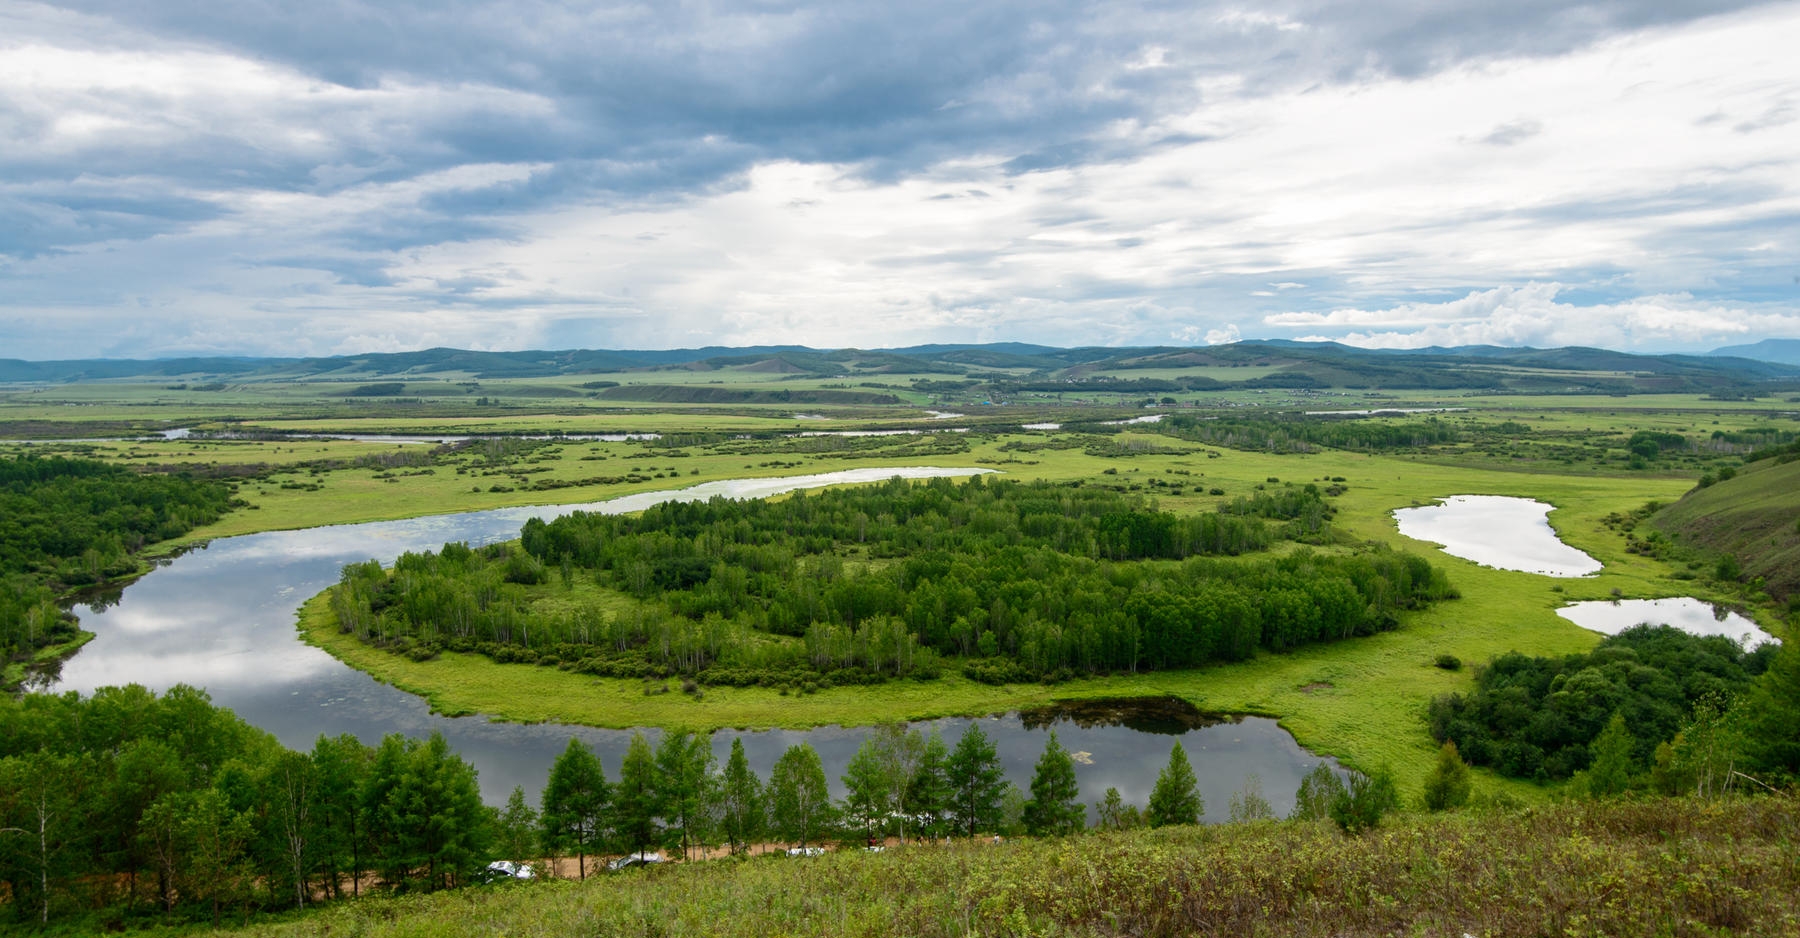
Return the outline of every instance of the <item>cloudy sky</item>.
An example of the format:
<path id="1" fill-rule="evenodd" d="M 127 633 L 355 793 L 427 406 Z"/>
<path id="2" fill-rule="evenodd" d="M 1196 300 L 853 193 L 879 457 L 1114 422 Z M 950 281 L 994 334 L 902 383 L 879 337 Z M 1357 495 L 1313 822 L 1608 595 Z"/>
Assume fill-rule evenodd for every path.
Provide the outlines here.
<path id="1" fill-rule="evenodd" d="M 930 342 L 1027 341 L 1048 344 L 1209 344 L 1241 338 L 1329 338 L 1370 346 L 1588 344 L 1638 351 L 1697 350 L 1800 331 L 1800 4 L 1689 0 L 1574 4 L 1541 0 L 1416 0 L 1084 3 L 1032 0 L 793 3 L 765 0 L 591 6 L 561 2 L 80 0 L 52 5 L 0 0 L 0 358 L 148 357 L 195 353 L 295 355 L 423 348 L 654 348 L 767 343 L 878 347 Z"/>

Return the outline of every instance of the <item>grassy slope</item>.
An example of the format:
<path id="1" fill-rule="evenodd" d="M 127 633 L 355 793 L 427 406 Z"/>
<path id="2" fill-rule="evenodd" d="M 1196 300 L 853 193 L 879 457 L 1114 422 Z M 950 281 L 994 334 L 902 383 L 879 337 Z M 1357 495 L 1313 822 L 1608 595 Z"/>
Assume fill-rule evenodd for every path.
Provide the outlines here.
<path id="1" fill-rule="evenodd" d="M 1753 464 L 1735 478 L 1689 493 L 1651 519 L 1656 527 L 1675 536 L 1681 543 L 1732 554 L 1740 561 L 1747 577 L 1764 576 L 1770 594 L 1780 597 L 1800 596 L 1800 461 L 1779 465 L 1767 461 Z"/>
<path id="2" fill-rule="evenodd" d="M 1519 813 L 1403 817 L 1363 837 L 1345 837 L 1326 825 L 1266 822 L 1206 828 L 1183 827 L 1057 840 L 917 846 L 876 855 L 854 852 L 803 860 L 779 857 L 686 864 L 602 876 L 584 883 L 568 881 L 341 904 L 295 922 L 253 928 L 243 933 L 265 938 L 625 935 L 1139 935 L 1790 935 L 1800 933 L 1800 871 L 1792 851 L 1800 826 L 1791 798 L 1722 804 L 1685 801 L 1563 805 Z"/>

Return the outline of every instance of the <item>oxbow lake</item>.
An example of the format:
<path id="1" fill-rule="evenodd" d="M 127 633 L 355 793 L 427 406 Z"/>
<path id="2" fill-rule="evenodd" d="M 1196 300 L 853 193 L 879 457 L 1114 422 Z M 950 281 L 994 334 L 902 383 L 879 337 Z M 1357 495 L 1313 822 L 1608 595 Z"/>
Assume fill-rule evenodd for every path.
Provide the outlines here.
<path id="1" fill-rule="evenodd" d="M 1738 641 L 1747 650 L 1765 643 L 1780 643 L 1778 639 L 1762 629 L 1753 621 L 1728 609 L 1692 598 L 1592 601 L 1572 603 L 1557 610 L 1558 614 L 1584 628 L 1612 636 L 1639 624 L 1668 625 L 1695 635 L 1722 635 Z"/>
<path id="2" fill-rule="evenodd" d="M 1599 572 L 1602 565 L 1589 555 L 1562 542 L 1546 519 L 1553 506 L 1527 498 L 1485 495 L 1458 495 L 1443 499 L 1439 505 L 1398 509 L 1393 512 L 1401 535 L 1440 545 L 1444 552 L 1485 566 L 1557 577 L 1580 577 Z"/>
<path id="3" fill-rule="evenodd" d="M 296 749 L 309 749 L 320 734 L 352 733 L 371 745 L 392 731 L 422 738 L 436 729 L 479 770 L 484 799 L 499 805 L 517 784 L 535 801 L 554 758 L 576 736 L 594 747 L 615 779 L 631 732 L 547 724 L 526 725 L 433 715 L 421 698 L 385 686 L 298 639 L 294 615 L 304 601 L 337 581 L 342 565 L 374 558 L 388 565 L 403 552 L 433 550 L 452 540 L 478 545 L 512 539 L 529 517 L 548 519 L 578 510 L 623 513 L 671 500 L 762 497 L 834 484 L 877 481 L 897 475 L 914 478 L 970 476 L 990 469 L 914 467 L 861 469 L 805 476 L 717 481 L 673 491 L 640 493 L 600 503 L 503 509 L 221 538 L 178 557 L 125 588 L 116 601 L 82 610 L 82 625 L 98 636 L 61 667 L 48 689 L 89 693 L 98 687 L 136 682 L 159 691 L 181 682 L 205 688 L 214 700 Z M 1176 738 L 1188 749 L 1211 820 L 1224 819 L 1230 795 L 1255 773 L 1275 811 L 1287 813 L 1301 777 L 1323 760 L 1303 749 L 1271 719 L 1211 717 L 1167 701 L 1126 702 L 981 718 L 1012 781 L 1025 789 L 1051 729 L 1076 756 L 1083 801 L 1093 804 L 1112 785 L 1130 803 L 1144 804 Z M 805 740 L 819 750 L 835 793 L 842 795 L 839 776 L 869 729 L 832 726 L 807 730 L 721 731 L 711 740 L 722 764 L 734 736 L 743 738 L 752 767 L 765 777 L 784 748 Z M 952 746 L 974 719 L 931 722 Z"/>

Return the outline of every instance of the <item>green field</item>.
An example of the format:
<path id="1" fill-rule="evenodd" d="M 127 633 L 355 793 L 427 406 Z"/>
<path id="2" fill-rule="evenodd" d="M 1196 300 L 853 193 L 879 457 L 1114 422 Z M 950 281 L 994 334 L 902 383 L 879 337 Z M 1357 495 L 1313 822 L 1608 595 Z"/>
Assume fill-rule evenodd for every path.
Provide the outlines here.
<path id="1" fill-rule="evenodd" d="M 1001 711 L 1063 698 L 1173 693 L 1207 710 L 1275 715 L 1305 746 L 1364 767 L 1393 764 L 1405 789 L 1415 791 L 1435 750 L 1422 721 L 1430 697 L 1471 687 L 1472 675 L 1432 666 L 1445 653 L 1474 665 L 1507 651 L 1552 655 L 1589 649 L 1599 639 L 1554 614 L 1568 600 L 1689 595 L 1747 606 L 1765 627 L 1782 634 L 1781 611 L 1748 589 L 1695 574 L 1696 565 L 1627 551 L 1628 540 L 1608 518 L 1681 498 L 1706 466 L 1736 464 L 1731 453 L 1691 454 L 1628 470 L 1623 446 L 1633 431 L 1652 428 L 1704 438 L 1715 430 L 1800 429 L 1791 415 L 1775 415 L 1766 403 L 1710 401 L 1693 394 L 1625 398 L 1407 393 L 1408 404 L 1466 407 L 1466 412 L 1377 419 L 1392 424 L 1430 420 L 1470 429 L 1509 420 L 1529 428 L 1495 445 L 1467 443 L 1372 454 L 1323 449 L 1302 455 L 1255 452 L 1173 439 L 1147 426 L 1105 435 L 1007 430 L 855 440 L 732 437 L 736 434 L 935 424 L 918 405 L 869 408 L 648 406 L 624 408 L 576 397 L 546 407 L 485 409 L 461 402 L 453 412 L 408 415 L 408 407 L 322 398 L 317 383 L 272 383 L 156 401 L 169 392 L 145 385 L 98 384 L 53 389 L 59 398 L 91 400 L 81 408 L 45 402 L 42 393 L 17 393 L 0 402 L 0 420 L 86 417 L 174 425 L 209 417 L 213 426 L 377 432 L 646 432 L 708 434 L 684 443 L 554 441 L 496 461 L 445 455 L 424 472 L 351 465 L 357 460 L 426 448 L 351 441 L 202 440 L 38 446 L 135 464 L 254 474 L 236 483 L 247 505 L 181 542 L 260 531 L 529 504 L 585 502 L 721 479 L 904 465 L 982 466 L 1022 479 L 1106 481 L 1146 495 L 1177 512 L 1204 511 L 1270 481 L 1346 480 L 1334 525 L 1353 538 L 1421 551 L 1446 570 L 1463 597 L 1407 616 L 1399 631 L 1199 670 L 996 687 L 956 677 L 785 696 L 771 688 L 710 688 L 699 701 L 685 694 L 646 694 L 643 685 L 452 653 L 422 664 L 342 639 L 311 609 L 302 624 L 311 640 L 379 678 L 427 697 L 440 712 L 609 726 L 763 727 L 870 722 Z M 1554 505 L 1550 520 L 1562 539 L 1606 564 L 1598 576 L 1568 581 L 1479 567 L 1399 536 L 1391 510 L 1457 494 L 1525 495 Z M 767 374 L 657 371 L 629 376 L 652 383 L 729 381 L 735 386 L 799 385 Z M 1329 396 L 1281 394 L 1320 411 L 1394 404 L 1394 397 L 1371 392 Z M 970 419 L 1079 419 L 1080 409 L 987 408 Z M 573 387 L 597 377 L 521 379 L 516 388 Z M 330 412 L 307 417 L 282 396 L 313 401 Z M 1482 785 L 1528 793 L 1534 788 L 1484 775 Z M 1228 404 L 1253 392 L 1234 391 L 1208 403 Z M 795 420 L 793 414 L 814 412 L 830 420 Z"/>

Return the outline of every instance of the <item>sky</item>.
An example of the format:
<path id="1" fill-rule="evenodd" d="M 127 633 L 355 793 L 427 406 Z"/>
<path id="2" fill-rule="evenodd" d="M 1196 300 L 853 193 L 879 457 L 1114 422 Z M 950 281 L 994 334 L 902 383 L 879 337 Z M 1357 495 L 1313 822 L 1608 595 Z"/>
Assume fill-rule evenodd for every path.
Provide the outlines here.
<path id="1" fill-rule="evenodd" d="M 328 355 L 427 348 L 660 348 L 760 344 L 877 348 L 939 342 L 1023 341 L 1051 345 L 1209 345 L 1245 339 L 1331 339 L 1361 346 L 1590 345 L 1640 352 L 1698 351 L 1800 332 L 1800 3 L 1403 0 L 1234 2 L 675 2 L 587 5 L 560 2 L 79 0 L 51 5 L 0 0 L 0 358 Z"/>

